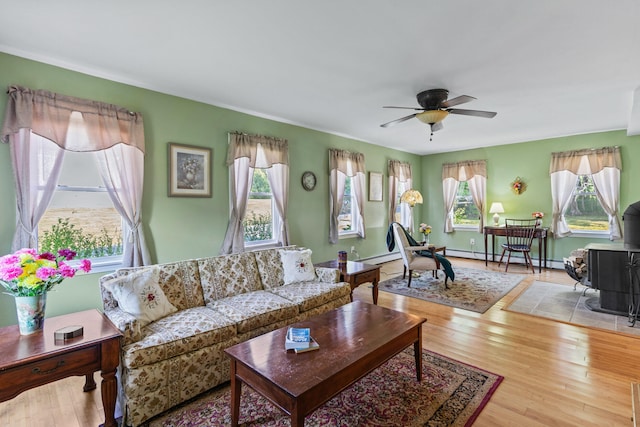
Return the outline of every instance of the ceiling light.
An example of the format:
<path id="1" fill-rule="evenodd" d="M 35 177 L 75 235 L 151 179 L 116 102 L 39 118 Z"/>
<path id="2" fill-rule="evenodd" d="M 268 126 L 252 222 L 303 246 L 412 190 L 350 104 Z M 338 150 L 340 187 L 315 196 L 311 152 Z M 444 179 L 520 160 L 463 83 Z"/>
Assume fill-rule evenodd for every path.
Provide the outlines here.
<path id="1" fill-rule="evenodd" d="M 432 125 L 441 121 L 445 119 L 449 115 L 448 111 L 444 110 L 431 110 L 417 113 L 416 118 L 417 118 L 424 123 Z"/>

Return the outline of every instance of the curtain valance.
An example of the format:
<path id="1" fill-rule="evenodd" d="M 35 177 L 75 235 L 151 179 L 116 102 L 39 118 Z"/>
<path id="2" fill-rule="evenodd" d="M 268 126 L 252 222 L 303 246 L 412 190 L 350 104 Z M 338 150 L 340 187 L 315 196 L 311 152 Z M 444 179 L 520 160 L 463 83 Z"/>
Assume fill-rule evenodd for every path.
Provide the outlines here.
<path id="1" fill-rule="evenodd" d="M 235 159 L 244 158 L 249 158 L 249 166 L 253 168 L 269 168 L 275 164 L 283 164 L 288 165 L 288 141 L 285 139 L 259 135 L 253 135 L 237 132 L 233 132 L 229 134 L 229 147 L 227 159 L 227 165 L 233 164 Z M 262 150 L 257 150 L 259 145 Z"/>
<path id="2" fill-rule="evenodd" d="M 389 177 L 396 177 L 399 182 L 405 182 L 412 179 L 412 171 L 410 163 L 396 160 L 388 160 L 388 173 Z"/>
<path id="3" fill-rule="evenodd" d="M 120 143 L 133 146 L 144 152 L 144 129 L 142 115 L 111 104 L 63 95 L 43 90 L 35 90 L 11 84 L 8 89 L 8 101 L 0 137 L 3 142 L 8 143 L 10 135 L 15 135 L 22 129 L 27 129 L 53 142 L 63 149 L 75 151 L 97 151 L 107 149 Z M 72 147 L 67 141 L 67 134 L 74 111 L 80 113 L 88 138 L 80 145 L 75 139 Z"/>
<path id="4" fill-rule="evenodd" d="M 363 154 L 359 153 L 336 149 L 329 149 L 329 155 L 330 171 L 337 170 L 348 176 L 354 176 L 359 173 L 365 174 L 365 158 Z"/>
<path id="5" fill-rule="evenodd" d="M 458 181 L 467 181 L 477 175 L 485 178 L 487 177 L 486 168 L 486 160 L 474 160 L 472 161 L 464 161 L 453 163 L 447 163 L 443 164 L 442 175 L 442 179 L 452 178 Z"/>
<path id="6" fill-rule="evenodd" d="M 585 149 L 552 153 L 552 157 L 550 165 L 550 174 L 561 171 L 569 171 L 577 175 L 590 174 L 595 174 L 606 168 L 613 168 L 621 170 L 622 166 L 621 156 L 619 147 L 604 147 L 595 149 Z"/>

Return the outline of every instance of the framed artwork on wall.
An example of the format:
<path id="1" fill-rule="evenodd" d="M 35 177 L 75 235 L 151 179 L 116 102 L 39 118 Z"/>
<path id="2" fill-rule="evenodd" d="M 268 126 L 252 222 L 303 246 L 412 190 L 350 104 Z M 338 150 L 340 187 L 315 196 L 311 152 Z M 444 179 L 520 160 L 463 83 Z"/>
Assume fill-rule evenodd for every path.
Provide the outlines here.
<path id="1" fill-rule="evenodd" d="M 174 143 L 168 143 L 168 197 L 211 197 L 212 193 L 211 189 L 212 185 L 211 173 L 212 149 L 204 147 L 199 147 Z"/>
<path id="2" fill-rule="evenodd" d="M 369 172 L 369 201 L 383 201 L 383 174 L 378 172 Z"/>

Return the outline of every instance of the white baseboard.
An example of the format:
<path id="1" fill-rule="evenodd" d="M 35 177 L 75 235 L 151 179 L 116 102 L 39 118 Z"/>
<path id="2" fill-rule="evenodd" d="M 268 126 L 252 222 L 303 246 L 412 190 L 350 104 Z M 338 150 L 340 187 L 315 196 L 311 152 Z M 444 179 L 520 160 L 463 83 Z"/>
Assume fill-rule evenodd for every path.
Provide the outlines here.
<path id="1" fill-rule="evenodd" d="M 358 261 L 373 264 L 379 264 L 396 260 L 401 259 L 400 253 L 396 251 L 391 253 L 356 260 Z M 482 261 L 485 259 L 484 252 L 480 252 L 459 250 L 451 250 L 447 249 L 447 256 L 469 259 L 473 259 Z M 548 268 L 555 269 L 564 269 L 564 264 L 560 261 L 548 260 L 547 264 Z M 538 263 L 536 258 L 532 261 L 537 268 Z M 519 262 L 522 262 L 522 257 L 516 257 Z"/>

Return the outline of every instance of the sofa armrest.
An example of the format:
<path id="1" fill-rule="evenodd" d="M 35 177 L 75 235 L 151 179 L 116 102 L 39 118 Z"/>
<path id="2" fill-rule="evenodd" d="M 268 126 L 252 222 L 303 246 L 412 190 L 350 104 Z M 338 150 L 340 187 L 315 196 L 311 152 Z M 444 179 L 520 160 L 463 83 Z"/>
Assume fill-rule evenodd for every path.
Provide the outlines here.
<path id="1" fill-rule="evenodd" d="M 104 311 L 104 313 L 109 319 L 123 334 L 123 346 L 139 341 L 142 337 L 140 323 L 134 316 L 124 311 L 118 307 Z"/>
<path id="2" fill-rule="evenodd" d="M 315 267 L 316 276 L 318 277 L 319 281 L 329 283 L 338 283 L 340 280 L 340 272 L 337 268 L 321 267 Z"/>

